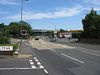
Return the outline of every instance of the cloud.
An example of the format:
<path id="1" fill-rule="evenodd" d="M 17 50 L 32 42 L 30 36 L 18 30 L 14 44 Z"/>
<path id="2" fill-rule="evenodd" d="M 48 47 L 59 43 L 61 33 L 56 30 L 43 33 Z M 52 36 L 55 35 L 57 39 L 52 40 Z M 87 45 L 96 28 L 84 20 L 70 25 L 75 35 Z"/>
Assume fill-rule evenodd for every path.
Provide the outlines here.
<path id="1" fill-rule="evenodd" d="M 100 5 L 100 0 L 91 0 L 93 1 L 89 0 L 85 0 L 85 3 L 91 3 L 96 5 Z"/>
<path id="2" fill-rule="evenodd" d="M 45 19 L 54 18 L 58 18 L 69 17 L 74 16 L 80 13 L 81 12 L 79 7 L 73 7 L 71 8 L 64 8 L 57 10 L 56 10 L 52 12 L 44 12 L 46 13 L 41 12 L 37 13 L 31 12 L 24 12 L 23 17 L 24 20 L 28 20 L 37 19 Z M 8 17 L 6 18 L 13 19 L 20 20 L 20 14 L 19 14 L 17 15 L 16 15 Z"/>
<path id="3" fill-rule="evenodd" d="M 15 0 L 0 0 L 0 4 L 5 5 L 18 5 L 19 3 Z"/>
<path id="4" fill-rule="evenodd" d="M 100 11 L 100 7 L 94 7 L 92 8 L 96 11 Z M 90 11 L 92 9 L 88 7 L 86 9 L 84 6 L 83 10 Z"/>

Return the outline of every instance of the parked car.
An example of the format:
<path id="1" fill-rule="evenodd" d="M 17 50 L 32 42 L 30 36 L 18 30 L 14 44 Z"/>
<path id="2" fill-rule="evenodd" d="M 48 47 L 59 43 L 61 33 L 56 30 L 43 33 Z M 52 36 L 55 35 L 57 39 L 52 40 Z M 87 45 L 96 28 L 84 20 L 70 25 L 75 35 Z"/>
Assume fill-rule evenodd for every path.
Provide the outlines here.
<path id="1" fill-rule="evenodd" d="M 51 37 L 50 42 L 56 42 L 56 38 L 52 38 Z"/>

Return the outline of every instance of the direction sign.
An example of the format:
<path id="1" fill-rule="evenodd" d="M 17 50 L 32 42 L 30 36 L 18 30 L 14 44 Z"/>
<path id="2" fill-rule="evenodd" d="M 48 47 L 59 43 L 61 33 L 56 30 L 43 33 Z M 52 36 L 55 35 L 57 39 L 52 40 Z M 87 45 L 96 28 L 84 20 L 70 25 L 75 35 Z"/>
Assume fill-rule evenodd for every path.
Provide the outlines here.
<path id="1" fill-rule="evenodd" d="M 13 51 L 13 46 L 0 46 L 0 51 Z"/>

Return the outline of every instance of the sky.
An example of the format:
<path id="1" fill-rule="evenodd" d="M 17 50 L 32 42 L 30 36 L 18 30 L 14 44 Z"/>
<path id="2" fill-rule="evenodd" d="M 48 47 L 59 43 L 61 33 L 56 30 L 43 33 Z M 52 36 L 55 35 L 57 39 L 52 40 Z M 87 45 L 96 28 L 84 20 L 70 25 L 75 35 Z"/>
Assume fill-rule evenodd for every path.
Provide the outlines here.
<path id="1" fill-rule="evenodd" d="M 74 30 L 79 29 L 83 29 L 82 23 L 82 19 L 84 19 L 85 15 L 88 14 L 92 7 L 98 12 L 99 15 L 100 13 L 100 1 L 98 0 L 24 0 L 23 7 L 23 21 L 25 21 L 29 23 L 32 27 L 34 29 L 45 29 L 54 30 L 55 28 L 57 29 Z M 2 22 L 8 25 L 11 22 L 17 22 L 21 20 L 20 18 L 21 14 L 20 11 L 21 13 L 21 0 L 0 0 L 0 23 L 2 23 Z"/>

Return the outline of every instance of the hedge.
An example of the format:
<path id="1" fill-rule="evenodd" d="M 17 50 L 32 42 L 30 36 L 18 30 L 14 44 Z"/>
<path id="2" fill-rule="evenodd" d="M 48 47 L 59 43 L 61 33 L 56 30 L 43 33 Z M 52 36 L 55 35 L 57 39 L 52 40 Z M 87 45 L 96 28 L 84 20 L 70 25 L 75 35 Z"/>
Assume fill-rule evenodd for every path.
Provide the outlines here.
<path id="1" fill-rule="evenodd" d="M 10 39 L 5 37 L 0 37 L 0 44 L 10 44 Z"/>

